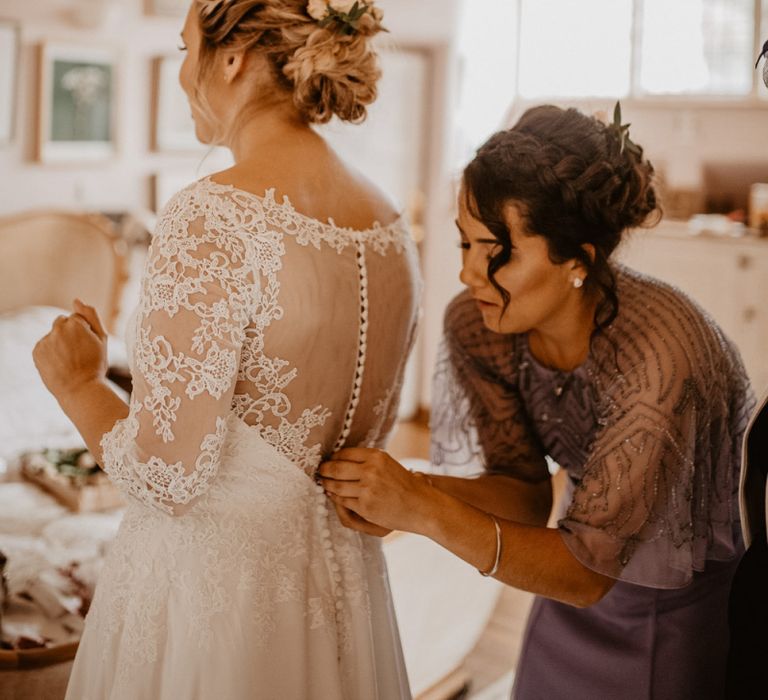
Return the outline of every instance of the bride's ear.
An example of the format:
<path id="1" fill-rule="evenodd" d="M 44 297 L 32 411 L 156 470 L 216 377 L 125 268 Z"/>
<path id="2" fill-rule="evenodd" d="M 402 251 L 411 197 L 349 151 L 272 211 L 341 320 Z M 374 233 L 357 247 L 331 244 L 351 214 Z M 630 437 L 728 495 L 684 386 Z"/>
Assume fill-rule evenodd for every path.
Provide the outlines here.
<path id="1" fill-rule="evenodd" d="M 246 61 L 245 56 L 245 52 L 239 51 L 241 52 L 227 53 L 224 55 L 223 76 L 226 83 L 231 84 L 242 72 Z"/>

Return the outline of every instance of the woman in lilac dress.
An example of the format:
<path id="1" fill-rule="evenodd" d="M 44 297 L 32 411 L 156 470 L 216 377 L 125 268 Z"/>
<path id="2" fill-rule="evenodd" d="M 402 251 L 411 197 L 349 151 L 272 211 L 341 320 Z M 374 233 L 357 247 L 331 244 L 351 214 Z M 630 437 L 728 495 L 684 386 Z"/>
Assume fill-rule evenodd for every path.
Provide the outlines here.
<path id="1" fill-rule="evenodd" d="M 462 281 L 468 288 L 451 303 L 445 317 L 445 341 L 433 398 L 433 462 L 438 465 L 477 463 L 481 470 L 476 478 L 412 474 L 381 451 L 344 449 L 321 468 L 324 483 L 345 525 L 374 534 L 397 528 L 428 536 L 480 570 L 512 586 L 537 594 L 527 628 L 514 691 L 515 698 L 557 700 L 722 698 L 728 639 L 727 606 L 729 586 L 742 546 L 738 526 L 737 490 L 741 440 L 753 399 L 739 354 L 709 316 L 679 290 L 616 264 L 611 257 L 626 231 L 647 223 L 659 213 L 651 166 L 618 119 L 611 127 L 574 111 L 548 106 L 530 109 L 514 128 L 492 136 L 465 170 L 457 220 L 463 251 Z M 567 490 L 557 509 L 557 528 L 546 528 L 553 504 L 548 456 L 567 472 Z"/>

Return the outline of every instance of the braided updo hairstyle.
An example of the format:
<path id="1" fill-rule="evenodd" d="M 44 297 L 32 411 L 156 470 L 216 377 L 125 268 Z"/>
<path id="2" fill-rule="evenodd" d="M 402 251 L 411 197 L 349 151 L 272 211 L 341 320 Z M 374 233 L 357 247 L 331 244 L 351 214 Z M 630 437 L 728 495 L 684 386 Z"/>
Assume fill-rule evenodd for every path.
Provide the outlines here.
<path id="1" fill-rule="evenodd" d="M 202 36 L 198 85 L 206 78 L 216 50 L 257 51 L 266 57 L 278 87 L 282 88 L 283 97 L 290 97 L 300 116 L 306 123 L 326 123 L 335 115 L 344 121 L 359 122 L 365 119 L 367 106 L 377 98 L 376 84 L 380 76 L 376 53 L 372 49 L 370 39 L 382 29 L 379 11 L 372 8 L 357 21 L 355 31 L 351 33 L 338 32 L 332 23 L 323 26 L 307 12 L 307 0 L 196 0 Z"/>
<path id="2" fill-rule="evenodd" d="M 609 260 L 626 230 L 659 222 L 661 210 L 653 182 L 654 169 L 639 147 L 624 148 L 619 130 L 575 110 L 546 105 L 528 109 L 513 128 L 496 133 L 479 150 L 464 172 L 464 189 L 468 210 L 489 229 L 500 244 L 500 251 L 489 260 L 488 271 L 489 280 L 501 295 L 506 307 L 510 295 L 496 281 L 493 275 L 511 259 L 512 245 L 503 210 L 510 202 L 518 205 L 528 232 L 546 238 L 550 260 L 557 265 L 573 259 L 580 261 L 586 270 L 585 289 L 600 293 L 594 320 L 596 334 L 616 318 L 619 306 L 615 276 Z M 583 247 L 586 243 L 595 247 L 594 260 Z"/>

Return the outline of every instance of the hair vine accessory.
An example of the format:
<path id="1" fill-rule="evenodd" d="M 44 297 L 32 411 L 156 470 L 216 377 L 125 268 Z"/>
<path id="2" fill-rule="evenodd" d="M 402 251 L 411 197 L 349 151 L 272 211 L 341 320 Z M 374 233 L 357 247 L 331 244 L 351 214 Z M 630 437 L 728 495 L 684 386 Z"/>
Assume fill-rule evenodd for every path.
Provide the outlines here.
<path id="1" fill-rule="evenodd" d="M 366 13 L 370 13 L 374 20 L 380 22 L 383 16 L 379 8 L 374 7 L 372 3 L 359 0 L 309 0 L 307 7 L 307 12 L 309 16 L 318 21 L 319 26 L 324 28 L 335 26 L 342 34 L 349 35 L 355 34 L 358 30 L 358 24 L 360 20 Z"/>
<path id="2" fill-rule="evenodd" d="M 621 124 L 621 106 L 619 101 L 617 101 L 614 110 L 613 119 L 613 123 L 608 125 L 608 129 L 616 132 L 620 143 L 620 153 L 623 153 L 625 150 L 640 158 L 642 153 L 640 147 L 631 140 L 629 136 L 629 129 L 632 124 Z"/>

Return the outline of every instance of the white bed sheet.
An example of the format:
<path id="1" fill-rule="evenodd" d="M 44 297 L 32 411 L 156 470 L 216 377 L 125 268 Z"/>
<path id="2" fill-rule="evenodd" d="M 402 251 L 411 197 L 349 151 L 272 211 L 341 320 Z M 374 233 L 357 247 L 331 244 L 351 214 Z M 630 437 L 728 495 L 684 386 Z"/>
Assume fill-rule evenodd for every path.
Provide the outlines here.
<path id="1" fill-rule="evenodd" d="M 21 452 L 46 447 L 71 447 L 82 445 L 82 440 L 74 426 L 62 411 L 54 397 L 47 391 L 35 368 L 32 358 L 32 351 L 37 341 L 50 330 L 51 325 L 56 317 L 70 312 L 54 307 L 36 306 L 0 315 L 0 478 L 6 464 L 13 461 Z M 109 343 L 110 353 L 110 364 L 124 364 L 125 352 L 120 341 L 112 338 Z"/>

